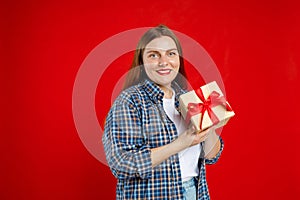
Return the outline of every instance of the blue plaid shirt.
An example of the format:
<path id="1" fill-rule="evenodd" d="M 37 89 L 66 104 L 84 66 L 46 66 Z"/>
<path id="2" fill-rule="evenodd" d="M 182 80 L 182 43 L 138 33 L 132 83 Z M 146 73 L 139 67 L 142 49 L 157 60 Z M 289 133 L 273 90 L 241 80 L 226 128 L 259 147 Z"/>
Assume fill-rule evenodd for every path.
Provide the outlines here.
<path id="1" fill-rule="evenodd" d="M 117 200 L 137 199 L 158 200 L 179 200 L 183 199 L 183 191 L 178 153 L 174 155 L 152 169 L 151 156 L 151 149 L 168 144 L 177 138 L 178 135 L 175 124 L 169 118 L 163 108 L 163 98 L 164 94 L 162 90 L 150 80 L 145 81 L 122 92 L 116 100 L 108 114 L 106 121 L 104 134 L 102 138 L 106 154 L 106 158 L 109 166 L 114 176 L 118 179 L 116 195 Z M 214 159 L 199 159 L 198 196 L 198 200 L 205 200 L 210 199 L 207 185 L 206 176 L 205 164 L 214 164 L 218 159 L 223 149 L 223 142 L 220 137 L 221 145 L 221 149 Z M 178 111 L 179 104 L 178 97 L 185 92 L 174 82 L 172 86 L 176 93 L 175 100 L 175 106 Z"/>

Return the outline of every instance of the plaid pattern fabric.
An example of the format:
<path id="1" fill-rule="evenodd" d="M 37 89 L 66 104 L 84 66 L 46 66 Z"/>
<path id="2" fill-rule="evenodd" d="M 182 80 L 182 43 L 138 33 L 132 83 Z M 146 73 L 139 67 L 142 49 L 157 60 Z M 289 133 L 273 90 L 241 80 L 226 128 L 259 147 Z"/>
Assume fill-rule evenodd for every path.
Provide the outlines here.
<path id="1" fill-rule="evenodd" d="M 165 145 L 176 139 L 178 135 L 175 125 L 167 116 L 163 108 L 163 92 L 150 79 L 145 81 L 122 92 L 120 96 L 117 98 L 107 116 L 103 138 L 102 138 L 108 164 L 114 176 L 118 179 L 116 195 L 116 200 L 133 200 L 137 199 L 158 200 L 178 200 L 183 199 L 183 192 L 180 168 L 178 155 L 173 155 L 156 167 L 152 168 L 151 159 L 151 149 Z M 206 179 L 205 164 L 214 164 L 218 159 L 223 149 L 223 143 L 221 139 L 221 150 L 215 158 L 210 160 L 206 159 L 202 160 L 200 164 L 200 173 L 198 179 L 198 200 L 209 200 L 209 194 Z M 172 86 L 176 93 L 175 102 L 175 106 L 178 110 L 179 103 L 178 101 L 179 95 L 185 92 L 174 82 Z"/>

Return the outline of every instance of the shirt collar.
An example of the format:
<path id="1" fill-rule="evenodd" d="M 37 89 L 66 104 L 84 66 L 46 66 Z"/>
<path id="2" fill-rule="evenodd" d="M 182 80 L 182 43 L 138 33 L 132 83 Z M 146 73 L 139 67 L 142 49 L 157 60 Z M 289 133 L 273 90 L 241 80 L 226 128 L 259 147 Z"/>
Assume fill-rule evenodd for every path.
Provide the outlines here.
<path id="1" fill-rule="evenodd" d="M 157 85 L 152 81 L 148 79 L 146 79 L 142 84 L 145 91 L 148 95 L 150 99 L 156 102 L 161 102 L 163 98 L 164 94 L 162 90 L 160 89 L 158 85 Z"/>
<path id="2" fill-rule="evenodd" d="M 155 102 L 162 102 L 163 100 L 164 93 L 159 87 L 159 86 L 152 81 L 148 79 L 147 79 L 142 83 L 143 87 L 151 100 L 152 100 Z M 175 101 L 178 101 L 178 97 L 182 94 L 184 93 L 184 89 L 183 91 L 178 84 L 174 81 L 172 83 L 172 87 L 174 90 L 176 95 L 175 97 Z"/>

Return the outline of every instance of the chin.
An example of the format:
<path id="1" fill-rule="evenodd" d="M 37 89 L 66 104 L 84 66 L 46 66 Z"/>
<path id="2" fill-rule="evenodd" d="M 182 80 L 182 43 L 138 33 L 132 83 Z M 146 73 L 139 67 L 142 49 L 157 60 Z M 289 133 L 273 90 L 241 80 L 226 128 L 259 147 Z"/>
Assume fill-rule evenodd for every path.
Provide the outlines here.
<path id="1" fill-rule="evenodd" d="M 161 86 L 167 86 L 171 85 L 172 81 L 156 81 L 157 84 Z"/>

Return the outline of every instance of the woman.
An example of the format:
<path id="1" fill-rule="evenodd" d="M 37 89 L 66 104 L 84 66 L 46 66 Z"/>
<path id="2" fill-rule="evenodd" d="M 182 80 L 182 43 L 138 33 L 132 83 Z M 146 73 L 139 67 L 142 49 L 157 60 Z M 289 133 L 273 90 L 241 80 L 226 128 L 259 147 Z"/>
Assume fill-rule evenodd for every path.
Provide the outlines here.
<path id="1" fill-rule="evenodd" d="M 165 26 L 161 25 L 147 31 L 140 40 L 136 49 L 132 66 L 126 80 L 124 90 L 115 101 L 106 119 L 105 129 L 103 140 L 107 160 L 113 174 L 118 179 L 117 188 L 117 199 L 149 199 L 153 200 L 164 199 L 185 199 L 189 200 L 200 199 L 209 199 L 208 187 L 206 181 L 205 164 L 212 164 L 217 161 L 223 148 L 223 142 L 211 128 L 196 134 L 194 127 L 187 128 L 178 111 L 178 97 L 185 92 L 186 85 L 181 45 L 172 31 Z M 205 155 L 205 149 L 211 150 Z"/>

